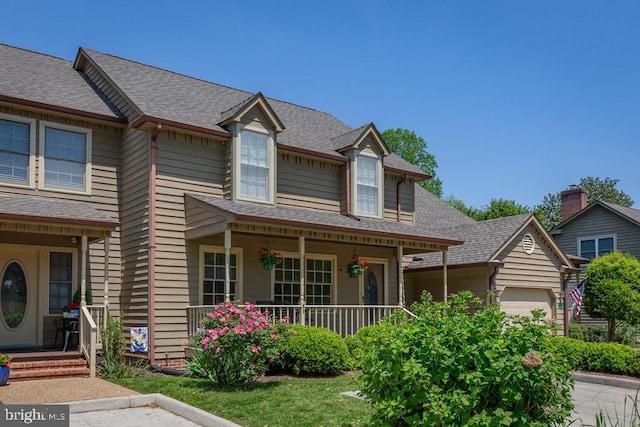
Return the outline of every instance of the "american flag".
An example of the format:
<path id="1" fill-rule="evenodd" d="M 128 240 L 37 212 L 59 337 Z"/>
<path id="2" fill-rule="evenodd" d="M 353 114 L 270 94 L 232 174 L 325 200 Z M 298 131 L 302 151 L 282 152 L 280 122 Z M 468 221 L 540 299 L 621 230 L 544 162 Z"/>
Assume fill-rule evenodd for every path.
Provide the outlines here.
<path id="1" fill-rule="evenodd" d="M 574 302 L 574 307 L 575 311 L 574 318 L 576 318 L 579 316 L 581 308 L 583 293 L 584 293 L 585 283 L 583 280 L 571 293 L 570 295 L 572 299 Z"/>

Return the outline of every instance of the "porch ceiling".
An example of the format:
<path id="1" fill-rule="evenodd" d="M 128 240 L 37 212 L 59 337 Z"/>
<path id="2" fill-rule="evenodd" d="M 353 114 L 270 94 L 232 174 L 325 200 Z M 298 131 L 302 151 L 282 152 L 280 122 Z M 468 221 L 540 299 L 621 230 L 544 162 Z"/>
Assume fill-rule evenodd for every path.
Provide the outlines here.
<path id="1" fill-rule="evenodd" d="M 17 232 L 41 234 L 80 235 L 97 238 L 108 236 L 120 224 L 105 213 L 96 209 L 88 202 L 73 201 L 21 195 L 0 195 L 0 231 L 9 232 Z"/>
<path id="2" fill-rule="evenodd" d="M 349 217 L 341 214 L 284 206 L 263 205 L 258 203 L 236 202 L 217 197 L 191 193 L 185 195 L 186 221 L 187 225 L 186 238 L 191 239 L 200 238 L 220 233 L 227 229 L 239 232 L 294 237 L 304 236 L 311 239 L 392 247 L 403 246 L 405 253 L 440 251 L 451 245 L 457 245 L 463 242 L 442 234 L 428 231 L 397 222 L 391 221 Z"/>

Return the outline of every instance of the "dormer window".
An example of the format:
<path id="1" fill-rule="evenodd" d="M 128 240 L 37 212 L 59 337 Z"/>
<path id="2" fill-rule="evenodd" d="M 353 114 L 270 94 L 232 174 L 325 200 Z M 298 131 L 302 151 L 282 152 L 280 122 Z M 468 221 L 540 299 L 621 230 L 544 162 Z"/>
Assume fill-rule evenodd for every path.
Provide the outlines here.
<path id="1" fill-rule="evenodd" d="M 357 215 L 373 217 L 377 218 L 381 217 L 382 191 L 381 192 L 382 171 L 381 162 L 379 158 L 361 154 L 356 156 L 356 186 L 355 190 L 356 210 Z"/>
<path id="2" fill-rule="evenodd" d="M 273 203 L 274 199 L 274 144 L 272 135 L 265 130 L 249 129 L 245 127 L 238 132 L 238 146 L 237 157 L 239 164 L 237 179 L 238 185 L 236 191 L 236 195 L 238 199 Z"/>

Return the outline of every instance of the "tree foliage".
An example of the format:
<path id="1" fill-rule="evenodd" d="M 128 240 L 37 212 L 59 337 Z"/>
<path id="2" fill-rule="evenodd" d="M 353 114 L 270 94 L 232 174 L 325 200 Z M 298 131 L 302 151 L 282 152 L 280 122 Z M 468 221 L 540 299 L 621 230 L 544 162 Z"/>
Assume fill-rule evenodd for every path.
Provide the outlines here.
<path id="1" fill-rule="evenodd" d="M 596 177 L 588 176 L 580 179 L 579 186 L 585 189 L 587 198 L 587 203 L 591 203 L 597 200 L 613 203 L 628 207 L 633 206 L 633 201 L 630 196 L 625 193 L 621 190 L 617 189 L 617 185 L 620 180 L 607 177 L 603 180 Z M 542 203 L 535 208 L 535 212 L 538 218 L 547 229 L 551 229 L 556 226 L 561 222 L 561 205 L 560 192 L 555 193 L 548 193 L 543 199 Z"/>
<path id="2" fill-rule="evenodd" d="M 614 251 L 591 261 L 586 270 L 585 277 L 584 306 L 589 316 L 607 319 L 608 326 L 608 340 L 613 341 L 616 328 L 621 321 L 634 325 L 640 324 L 640 262 L 633 256 Z"/>
<path id="3" fill-rule="evenodd" d="M 413 131 L 401 128 L 388 129 L 380 134 L 388 146 L 390 150 L 418 168 L 432 176 L 430 180 L 421 181 L 420 185 L 438 197 L 442 197 L 442 183 L 436 174 L 436 169 L 438 165 L 433 154 L 427 152 L 427 142 Z"/>
<path id="4" fill-rule="evenodd" d="M 499 218 L 522 214 L 531 212 L 531 209 L 512 200 L 501 199 L 492 199 L 489 204 L 479 208 L 469 207 L 462 201 L 452 196 L 444 200 L 448 203 L 466 215 L 477 221 Z"/>

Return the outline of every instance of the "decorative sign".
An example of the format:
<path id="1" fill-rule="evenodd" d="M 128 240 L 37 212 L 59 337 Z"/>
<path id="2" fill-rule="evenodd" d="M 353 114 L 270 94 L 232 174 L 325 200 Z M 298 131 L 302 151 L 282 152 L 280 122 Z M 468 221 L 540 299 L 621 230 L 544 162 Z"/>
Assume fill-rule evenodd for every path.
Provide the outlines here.
<path id="1" fill-rule="evenodd" d="M 148 351 L 148 327 L 135 327 L 131 329 L 131 352 L 144 352 Z"/>
<path id="2" fill-rule="evenodd" d="M 557 303 L 557 308 L 559 309 L 563 309 L 564 306 L 562 302 L 558 302 L 560 303 Z"/>

